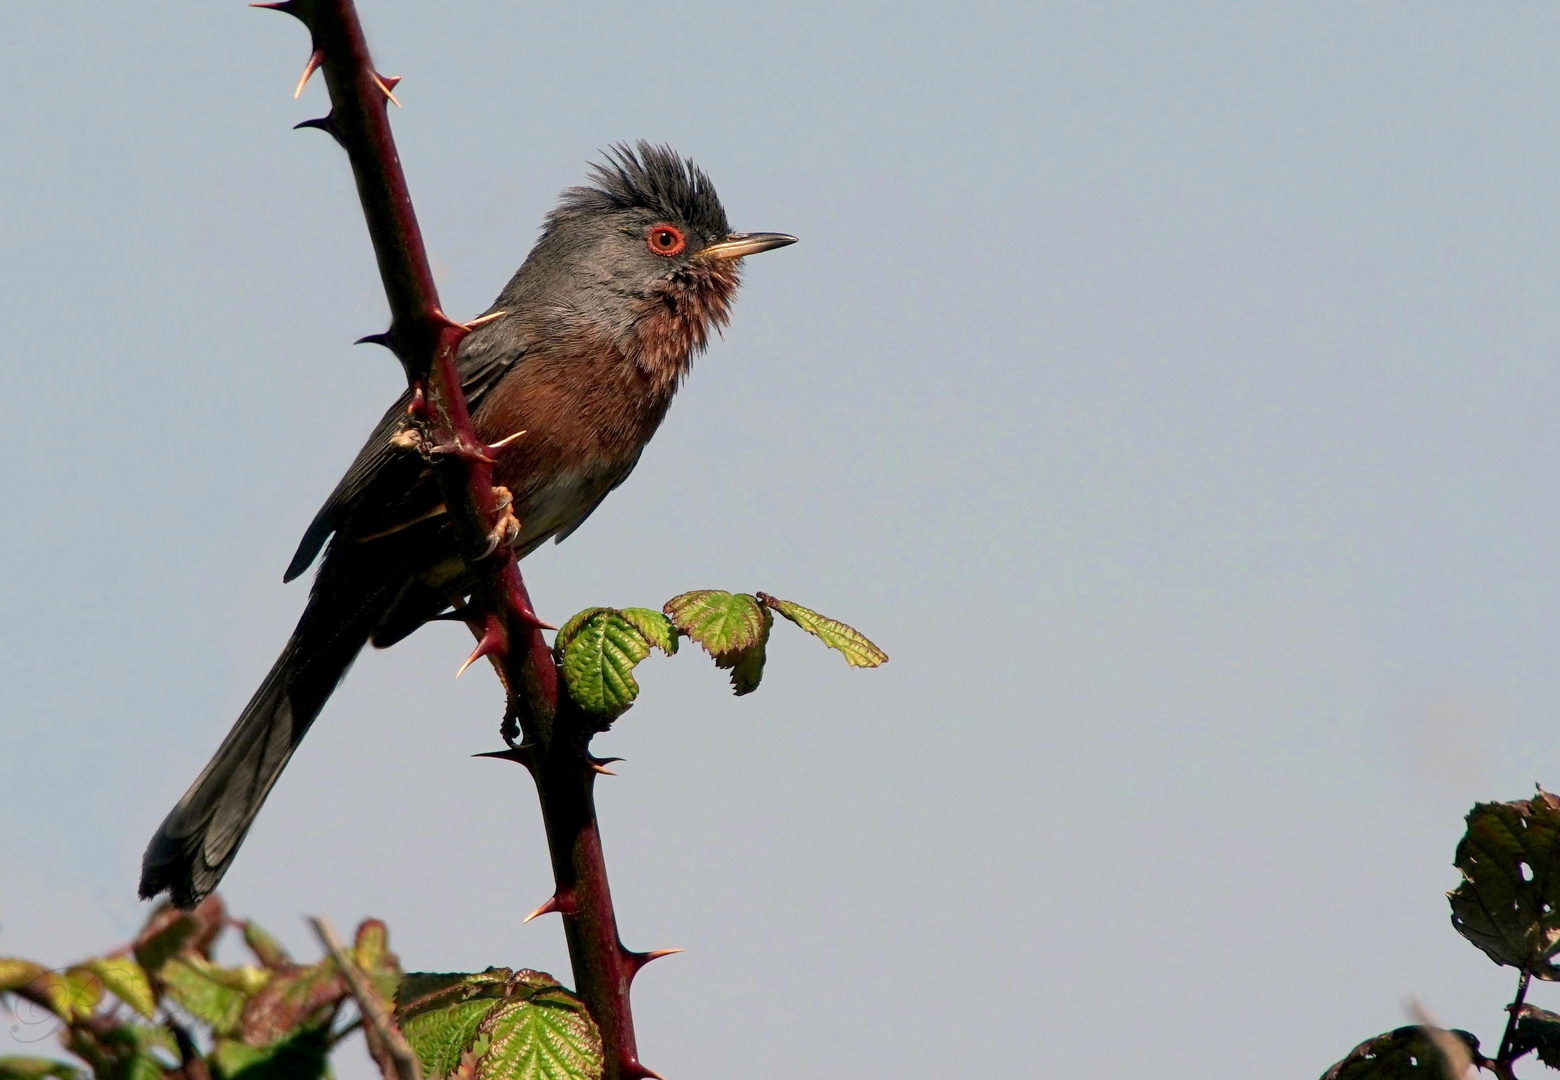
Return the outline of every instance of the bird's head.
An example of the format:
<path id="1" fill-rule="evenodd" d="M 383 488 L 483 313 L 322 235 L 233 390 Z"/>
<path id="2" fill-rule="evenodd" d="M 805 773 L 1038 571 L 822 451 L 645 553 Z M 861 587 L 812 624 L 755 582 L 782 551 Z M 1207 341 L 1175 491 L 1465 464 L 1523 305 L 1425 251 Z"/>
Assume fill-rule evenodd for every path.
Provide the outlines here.
<path id="1" fill-rule="evenodd" d="M 603 162 L 592 166 L 589 185 L 568 189 L 547 220 L 544 233 L 527 263 L 536 272 L 531 282 L 543 289 L 542 302 L 555 318 L 613 339 L 649 365 L 683 364 L 706 344 L 710 330 L 724 327 L 737 286 L 739 261 L 745 256 L 794 243 L 797 238 L 779 233 L 734 233 L 708 175 L 668 147 L 640 141 L 636 147 L 614 146 Z"/>

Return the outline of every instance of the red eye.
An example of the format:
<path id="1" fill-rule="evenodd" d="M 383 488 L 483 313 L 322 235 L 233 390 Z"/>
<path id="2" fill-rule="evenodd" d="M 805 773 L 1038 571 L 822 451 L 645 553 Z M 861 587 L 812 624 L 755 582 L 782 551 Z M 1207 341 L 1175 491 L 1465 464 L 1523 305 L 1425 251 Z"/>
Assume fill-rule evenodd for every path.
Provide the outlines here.
<path id="1" fill-rule="evenodd" d="M 647 245 L 652 252 L 661 256 L 674 256 L 685 248 L 685 240 L 680 230 L 670 224 L 659 224 L 650 228 L 647 234 Z"/>

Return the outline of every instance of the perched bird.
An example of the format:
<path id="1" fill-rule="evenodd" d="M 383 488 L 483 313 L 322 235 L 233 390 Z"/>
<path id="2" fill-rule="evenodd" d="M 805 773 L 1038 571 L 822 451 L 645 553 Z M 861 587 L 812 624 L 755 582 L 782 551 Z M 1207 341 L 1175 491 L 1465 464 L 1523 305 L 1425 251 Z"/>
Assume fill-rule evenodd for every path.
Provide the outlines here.
<path id="1" fill-rule="evenodd" d="M 796 238 L 776 233 L 734 233 L 707 174 L 666 146 L 615 146 L 591 172 L 589 185 L 566 190 L 527 259 L 488 311 L 504 313 L 462 341 L 458 365 L 478 437 L 488 444 L 525 432 L 498 452 L 493 482 L 508 489 L 519 528 L 512 545 L 521 558 L 551 537 L 563 541 L 630 474 L 696 356 L 728 319 L 742 257 L 793 243 Z M 192 907 L 215 888 L 292 753 L 365 643 L 388 647 L 447 609 L 473 589 L 472 569 L 462 557 L 425 458 L 406 448 L 406 394 L 385 415 L 306 531 L 284 579 L 296 579 L 326 550 L 306 608 L 288 644 L 205 769 L 163 822 L 145 852 L 139 895 L 148 899 L 166 891 L 179 907 Z"/>

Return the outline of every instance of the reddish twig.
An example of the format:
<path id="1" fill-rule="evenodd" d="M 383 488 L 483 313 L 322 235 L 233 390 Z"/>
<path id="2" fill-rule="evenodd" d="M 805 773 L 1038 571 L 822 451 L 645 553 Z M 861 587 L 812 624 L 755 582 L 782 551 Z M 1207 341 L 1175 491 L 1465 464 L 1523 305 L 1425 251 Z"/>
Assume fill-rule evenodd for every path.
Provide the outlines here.
<path id="1" fill-rule="evenodd" d="M 490 543 L 507 503 L 493 489 L 491 451 L 476 438 L 458 376 L 457 347 L 474 326 L 450 319 L 442 310 L 389 125 L 387 107 L 396 79 L 375 72 L 353 0 L 281 0 L 258 5 L 299 17 L 312 33 L 312 48 L 304 79 L 316 68 L 322 69 L 333 107 L 327 116 L 298 125 L 328 131 L 348 154 L 390 307 L 391 328 L 365 339 L 391 348 L 403 364 L 412 394 L 411 412 L 440 452 L 430 459 L 452 524 L 477 574 L 471 606 L 460 613 L 480 639 L 476 655 L 491 659 L 508 694 L 503 734 L 511 749 L 492 755 L 525 763 L 536 781 L 555 874 L 555 907 L 563 917 L 577 991 L 599 1025 L 605 1047 L 605 1080 L 632 1080 L 655 1075 L 638 1062 L 629 999 L 629 984 L 639 968 L 659 954 L 630 953 L 619 942 L 593 803 L 594 762 L 586 749 L 594 729 L 559 691 L 558 673 L 514 558 L 507 545 Z"/>

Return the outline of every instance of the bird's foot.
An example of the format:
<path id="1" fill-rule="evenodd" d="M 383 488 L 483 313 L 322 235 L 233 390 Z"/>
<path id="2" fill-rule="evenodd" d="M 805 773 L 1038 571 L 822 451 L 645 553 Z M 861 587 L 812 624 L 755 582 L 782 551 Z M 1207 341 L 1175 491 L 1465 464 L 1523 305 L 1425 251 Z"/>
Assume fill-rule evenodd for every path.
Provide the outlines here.
<path id="1" fill-rule="evenodd" d="M 500 546 L 511 547 L 518 541 L 522 528 L 522 524 L 512 511 L 513 500 L 512 493 L 505 487 L 496 484 L 493 489 L 497 505 L 498 518 L 493 528 L 488 535 L 486 549 L 481 557 L 485 559 L 493 554 Z"/>

